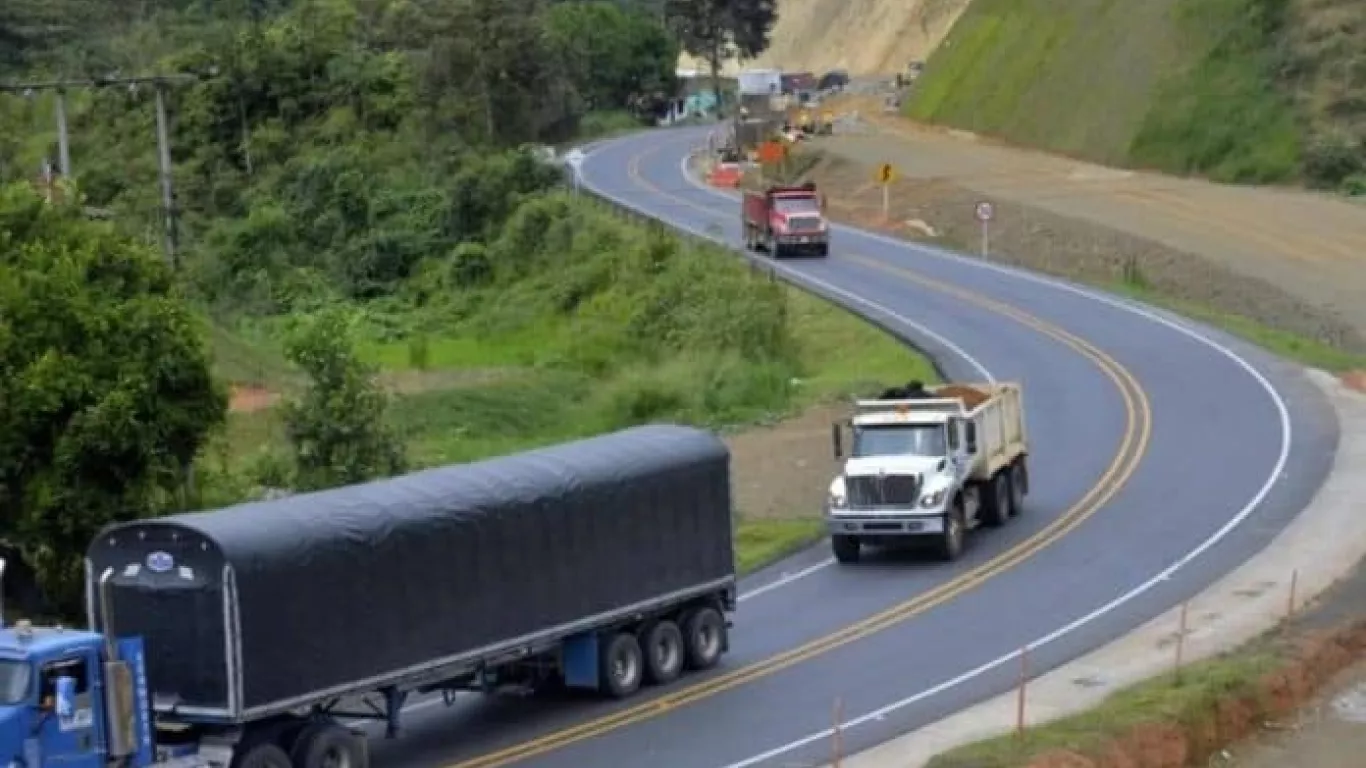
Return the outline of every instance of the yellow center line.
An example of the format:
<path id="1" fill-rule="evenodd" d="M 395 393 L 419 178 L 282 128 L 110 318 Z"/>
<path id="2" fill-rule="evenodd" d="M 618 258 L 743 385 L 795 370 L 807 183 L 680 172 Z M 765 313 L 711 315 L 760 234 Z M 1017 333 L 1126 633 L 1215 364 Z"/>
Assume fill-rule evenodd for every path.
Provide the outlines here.
<path id="1" fill-rule="evenodd" d="M 1151 433 L 1152 416 L 1148 397 L 1132 373 L 1111 356 L 1080 337 L 1014 307 L 964 289 L 922 276 L 908 269 L 882 264 L 860 256 L 844 257 L 890 273 L 1001 316 L 1055 340 L 1092 363 L 1115 385 L 1124 402 L 1125 426 L 1117 453 L 1095 484 L 1077 502 L 1048 525 L 996 557 L 924 593 L 812 641 L 735 670 L 699 682 L 681 690 L 499 750 L 453 764 L 445 768 L 498 768 L 621 728 L 716 695 L 812 659 L 893 626 L 949 602 L 1024 561 L 1065 536 L 1101 509 L 1129 480 L 1145 456 Z M 628 169 L 634 181 L 645 188 L 717 217 L 723 213 L 669 193 L 638 177 L 639 160 L 662 146 L 657 145 L 630 159 Z"/>

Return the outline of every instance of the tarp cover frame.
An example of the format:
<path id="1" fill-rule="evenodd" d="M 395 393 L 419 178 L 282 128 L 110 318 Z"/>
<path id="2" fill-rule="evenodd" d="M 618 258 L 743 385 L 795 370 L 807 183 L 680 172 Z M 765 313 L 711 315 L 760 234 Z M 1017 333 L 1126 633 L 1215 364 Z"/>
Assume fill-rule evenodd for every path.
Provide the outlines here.
<path id="1" fill-rule="evenodd" d="M 147 645 L 149 686 L 160 709 L 241 719 L 305 705 L 344 691 L 370 690 L 553 630 L 582 630 L 584 618 L 608 618 L 621 608 L 679 599 L 734 584 L 728 449 L 710 432 L 674 425 L 650 425 L 501 458 L 430 470 L 356 486 L 112 526 L 95 539 L 88 553 L 91 584 L 110 568 L 115 633 L 143 635 Z M 90 599 L 91 626 L 101 627 L 98 600 Z"/>

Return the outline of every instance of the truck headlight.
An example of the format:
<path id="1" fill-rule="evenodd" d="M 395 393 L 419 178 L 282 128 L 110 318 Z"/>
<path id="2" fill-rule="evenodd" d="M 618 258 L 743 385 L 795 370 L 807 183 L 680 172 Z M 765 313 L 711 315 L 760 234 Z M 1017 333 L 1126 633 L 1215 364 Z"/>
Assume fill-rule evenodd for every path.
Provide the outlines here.
<path id="1" fill-rule="evenodd" d="M 828 502 L 828 506 L 832 509 L 845 509 L 847 506 L 847 498 L 843 495 L 833 493 L 829 495 Z"/>
<path id="2" fill-rule="evenodd" d="M 946 489 L 942 489 L 925 495 L 920 499 L 921 506 L 925 508 L 935 508 L 939 506 L 943 503 L 946 493 Z"/>

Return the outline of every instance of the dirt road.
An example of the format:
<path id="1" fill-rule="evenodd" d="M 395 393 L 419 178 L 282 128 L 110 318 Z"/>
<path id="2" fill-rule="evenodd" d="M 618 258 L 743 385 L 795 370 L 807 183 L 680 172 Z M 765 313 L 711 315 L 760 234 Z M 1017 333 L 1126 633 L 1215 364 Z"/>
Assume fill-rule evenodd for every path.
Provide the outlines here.
<path id="1" fill-rule="evenodd" d="M 1366 347 L 1366 205 L 1345 199 L 1292 190 L 1235 187 L 1101 167 L 1080 161 L 1012 147 L 966 133 L 918 126 L 897 116 L 883 114 L 878 99 L 851 97 L 837 108 L 858 112 L 852 131 L 820 142 L 828 153 L 864 168 L 889 161 L 897 168 L 907 195 L 924 197 L 924 188 L 937 186 L 994 201 L 1002 215 L 1012 207 L 1088 223 L 1123 237 L 1140 239 L 1160 246 L 1169 261 L 1175 253 L 1202 267 L 1188 274 L 1187 281 L 1210 282 L 1219 274 L 1231 273 L 1281 293 L 1280 303 L 1298 305 L 1299 320 L 1255 318 L 1286 330 L 1314 336 L 1361 353 Z M 1216 308 L 1232 311 L 1254 309 L 1270 295 L 1230 295 L 1217 284 L 1204 285 L 1206 296 L 1181 297 L 1231 305 Z M 971 198 L 958 201 L 971 219 Z M 1016 245 L 1008 238 L 997 240 L 1003 250 Z M 993 227 L 1007 225 L 1000 214 Z"/>

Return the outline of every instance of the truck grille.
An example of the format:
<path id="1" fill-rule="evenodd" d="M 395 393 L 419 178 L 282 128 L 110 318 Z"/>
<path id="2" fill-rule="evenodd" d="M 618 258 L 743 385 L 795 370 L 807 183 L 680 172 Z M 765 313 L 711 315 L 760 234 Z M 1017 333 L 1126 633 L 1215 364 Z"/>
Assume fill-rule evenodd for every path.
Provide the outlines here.
<path id="1" fill-rule="evenodd" d="M 792 232 L 805 233 L 812 233 L 820 231 L 822 224 L 822 218 L 819 216 L 789 216 L 787 220 L 788 229 Z"/>
<path id="2" fill-rule="evenodd" d="M 856 508 L 901 507 L 914 506 L 918 498 L 919 480 L 917 475 L 870 475 L 846 477 L 846 485 L 849 507 Z"/>

